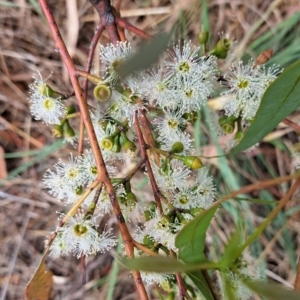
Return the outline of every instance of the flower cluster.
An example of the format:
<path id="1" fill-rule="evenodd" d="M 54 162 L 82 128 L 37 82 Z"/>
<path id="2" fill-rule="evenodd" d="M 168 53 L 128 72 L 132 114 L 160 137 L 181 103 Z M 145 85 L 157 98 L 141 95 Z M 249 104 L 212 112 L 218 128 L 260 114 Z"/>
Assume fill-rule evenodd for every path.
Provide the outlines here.
<path id="1" fill-rule="evenodd" d="M 127 221 L 140 222 L 137 232 L 132 234 L 137 242 L 157 253 L 179 253 L 174 241 L 176 236 L 187 222 L 194 219 L 200 212 L 210 207 L 216 198 L 216 189 L 206 167 L 197 156 L 191 136 L 191 126 L 197 121 L 200 109 L 205 106 L 208 98 L 220 88 L 218 79 L 221 73 L 218 69 L 216 56 L 212 54 L 200 55 L 201 49 L 188 42 L 174 46 L 164 54 L 160 64 L 139 72 L 134 72 L 125 78 L 119 77 L 118 70 L 129 56 L 133 55 L 134 51 L 128 42 L 120 42 L 115 45 L 100 46 L 100 58 L 104 66 L 102 76 L 97 87 L 99 94 L 103 93 L 103 102 L 91 106 L 90 113 L 91 119 L 99 145 L 121 209 Z M 263 66 L 258 66 L 252 61 L 245 65 L 240 61 L 234 62 L 230 70 L 222 77 L 229 89 L 222 94 L 226 99 L 222 107 L 224 117 L 219 119 L 220 128 L 227 133 L 235 131 L 235 124 L 243 119 L 248 121 L 253 119 L 266 89 L 280 71 L 277 67 L 267 69 Z M 51 253 L 55 256 L 73 253 L 79 257 L 108 250 L 117 243 L 110 230 L 100 234 L 97 230 L 96 221 L 90 212 L 99 216 L 112 213 L 113 209 L 110 196 L 103 185 L 98 195 L 94 189 L 85 199 L 81 208 L 90 211 L 84 216 L 77 215 L 69 219 L 65 225 L 58 229 L 57 237 L 51 246 Z M 96 162 L 91 150 L 87 150 L 84 154 L 76 157 L 71 156 L 67 162 L 61 160 L 55 164 L 53 169 L 46 172 L 44 182 L 50 193 L 60 201 L 72 205 L 78 201 L 91 183 L 98 179 L 98 172 Z M 70 125 L 66 120 L 66 110 L 59 94 L 51 89 L 41 78 L 35 78 L 35 82 L 30 87 L 30 100 L 32 115 L 48 124 Z M 140 149 L 148 151 L 147 157 L 142 160 L 140 169 L 149 160 L 145 173 L 152 186 L 157 186 L 158 190 L 153 191 L 163 200 L 160 206 L 156 202 L 146 203 L 136 196 L 131 186 L 131 179 L 134 173 L 121 179 L 117 177 L 118 169 L 123 169 L 127 162 L 136 157 Z M 142 144 L 141 137 L 145 132 L 135 132 L 133 124 L 139 128 L 140 123 L 135 124 L 137 115 L 139 122 L 146 112 L 156 113 L 149 127 L 152 132 L 153 145 Z M 142 272 L 142 278 L 149 284 L 156 283 L 161 285 L 172 277 Z M 141 252 L 135 249 L 136 256 L 142 256 Z M 139 136 L 139 148 L 135 145 Z"/>
<path id="2" fill-rule="evenodd" d="M 275 80 L 277 75 L 282 71 L 276 66 L 267 69 L 264 67 L 257 65 L 252 61 L 245 65 L 244 65 L 242 61 L 234 62 L 228 73 L 224 75 L 226 82 L 230 89 L 221 94 L 226 98 L 223 108 L 227 116 L 241 117 L 243 119 L 248 120 L 252 120 L 256 113 L 263 95 L 269 84 Z"/>
<path id="3" fill-rule="evenodd" d="M 29 87 L 30 98 L 29 98 L 31 113 L 35 118 L 37 120 L 41 120 L 47 124 L 60 124 L 60 119 L 64 117 L 66 113 L 65 107 L 62 101 L 61 102 L 61 97 L 56 94 L 45 82 L 39 73 L 38 76 L 34 76 L 34 81 Z"/>
<path id="4" fill-rule="evenodd" d="M 67 222 L 64 227 L 58 228 L 58 233 L 57 237 L 54 241 L 50 248 L 51 254 L 53 257 L 69 255 L 67 254 L 72 253 L 79 258 L 82 256 L 86 256 L 100 252 L 102 253 L 109 250 L 117 244 L 117 240 L 115 238 L 112 234 L 111 230 L 107 231 L 104 231 L 100 234 L 97 229 L 96 218 L 89 217 L 85 218 L 78 214 L 74 217 L 70 218 Z"/>

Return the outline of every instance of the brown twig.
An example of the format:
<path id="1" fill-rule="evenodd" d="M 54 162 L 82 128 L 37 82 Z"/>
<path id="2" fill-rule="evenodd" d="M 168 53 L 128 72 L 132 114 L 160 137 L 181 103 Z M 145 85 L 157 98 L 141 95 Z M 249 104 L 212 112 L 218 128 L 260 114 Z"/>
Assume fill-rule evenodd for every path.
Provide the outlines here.
<path id="1" fill-rule="evenodd" d="M 292 121 L 286 118 L 282 120 L 282 122 L 287 125 L 291 127 L 298 133 L 300 133 L 300 126 L 295 123 Z"/>
<path id="2" fill-rule="evenodd" d="M 98 173 L 97 181 L 104 184 L 111 201 L 113 211 L 116 217 L 118 226 L 121 234 L 128 257 L 133 258 L 134 256 L 134 248 L 132 238 L 126 225 L 110 179 L 104 162 L 89 113 L 87 105 L 83 96 L 82 90 L 80 87 L 75 66 L 70 56 L 64 43 L 55 20 L 48 4 L 46 0 L 39 0 L 40 5 L 50 27 L 55 44 L 59 51 L 62 59 L 68 70 L 70 79 L 77 99 L 84 124 L 96 162 Z M 140 299 L 144 300 L 148 299 L 146 291 L 139 272 L 137 271 L 132 271 L 133 275 Z M 104 19 L 108 17 L 105 11 L 105 5 L 111 6 L 109 0 L 103 0 L 98 3 L 100 8 L 104 10 L 105 14 L 103 15 Z M 107 30 L 111 27 L 109 23 L 104 20 L 100 21 Z M 116 36 L 110 36 L 114 43 Z"/>
<path id="3" fill-rule="evenodd" d="M 100 24 L 99 24 L 96 29 L 93 36 L 92 40 L 90 44 L 88 56 L 85 69 L 85 72 L 90 73 L 92 65 L 93 58 L 98 40 L 99 40 L 104 29 L 104 27 Z M 79 138 L 78 147 L 78 153 L 81 154 L 83 153 L 84 130 L 84 123 L 82 118 L 81 117 L 80 126 Z M 85 79 L 83 85 L 83 92 L 85 101 L 87 102 L 88 88 L 88 79 Z"/>
<path id="4" fill-rule="evenodd" d="M 113 44 L 116 44 L 119 40 L 120 42 L 120 38 L 115 21 L 115 17 L 113 12 L 113 8 L 110 2 L 110 0 L 89 0 L 91 4 L 92 4 L 99 15 L 101 24 L 103 25 L 107 32 L 110 40 Z"/>
<path id="5" fill-rule="evenodd" d="M 190 300 L 192 300 L 192 299 L 187 292 L 186 288 L 185 287 L 184 282 L 182 278 L 180 273 L 176 272 L 175 274 L 179 291 L 180 295 L 180 299 L 183 300 L 186 298 Z M 177 257 L 174 251 L 170 250 L 170 256 L 175 259 L 177 259 Z"/>
<path id="6" fill-rule="evenodd" d="M 141 156 L 145 161 L 147 171 L 152 188 L 154 195 L 156 205 L 160 214 L 163 212 L 159 194 L 159 189 L 156 182 L 152 169 L 150 161 L 147 152 L 146 153 L 147 148 L 140 126 L 137 113 L 136 111 L 135 116 L 134 123 L 138 140 L 139 146 L 140 146 Z"/>
<path id="7" fill-rule="evenodd" d="M 119 17 L 117 17 L 116 16 L 115 21 L 118 26 L 127 30 L 145 39 L 151 39 L 152 37 L 148 34 L 136 27 L 131 24 L 123 19 Z"/>

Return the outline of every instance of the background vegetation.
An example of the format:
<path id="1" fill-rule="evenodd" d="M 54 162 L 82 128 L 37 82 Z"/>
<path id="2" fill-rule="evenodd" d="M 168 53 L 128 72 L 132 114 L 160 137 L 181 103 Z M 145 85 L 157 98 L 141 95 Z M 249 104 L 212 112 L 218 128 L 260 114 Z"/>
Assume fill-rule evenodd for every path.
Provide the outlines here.
<path id="1" fill-rule="evenodd" d="M 32 80 L 32 75 L 38 71 L 46 78 L 53 72 L 48 82 L 64 93 L 70 92 L 67 73 L 56 52 L 48 27 L 36 0 L 0 1 L 0 176 L 2 180 L 0 188 L 0 262 L 1 299 L 22 299 L 25 286 L 31 277 L 43 250 L 44 240 L 57 225 L 56 211 L 68 210 L 48 195 L 41 182 L 44 171 L 50 167 L 60 158 L 65 158 L 77 149 L 52 138 L 50 127 L 33 120 L 29 112 L 27 97 L 28 85 Z M 179 14 L 180 25 L 177 30 L 177 38 L 191 39 L 196 43 L 201 24 L 211 32 L 210 43 L 214 44 L 219 38 L 219 32 L 229 33 L 231 37 L 239 41 L 239 54 L 244 57 L 255 57 L 262 51 L 271 47 L 275 52 L 269 64 L 275 63 L 285 67 L 300 57 L 300 1 L 266 1 L 262 0 L 238 1 L 217 0 L 213 1 L 137 1 L 123 0 L 121 14 L 150 34 L 154 34 L 163 26 L 170 28 Z M 291 155 L 292 145 L 298 143 L 298 136 L 292 129 L 283 124 L 265 138 L 264 142 L 251 151 L 235 157 L 225 157 L 206 160 L 209 165 L 220 195 L 249 184 L 290 174 L 295 171 L 298 161 Z M 55 289 L 54 293 L 57 299 L 136 299 L 134 287 L 128 271 L 114 261 L 112 253 L 98 255 L 87 261 L 87 272 L 90 281 L 82 287 L 80 280 L 80 267 L 76 258 L 62 258 L 48 261 L 48 266 L 54 274 Z M 250 252 L 255 268 L 259 269 L 262 279 L 267 277 L 288 287 L 293 287 L 299 254 L 299 233 L 300 221 L 298 196 L 297 193 L 284 210 L 252 246 Z M 207 253 L 212 259 L 221 253 L 239 219 L 243 218 L 246 230 L 252 232 L 290 187 L 284 183 L 265 190 L 259 190 L 224 204 L 211 224 L 207 241 Z M 98 23 L 98 17 L 87 0 L 49 1 L 69 50 L 78 66 L 84 66 L 93 31 Z M 197 151 L 207 158 L 222 153 L 221 147 L 226 143 L 226 139 L 217 139 L 201 121 L 195 127 Z M 152 195 L 145 195 L 145 182 L 137 182 L 135 188 L 138 194 L 147 199 Z M 94 61 L 94 73 L 100 69 L 99 58 L 96 54 Z M 128 34 L 127 39 L 138 45 L 140 40 Z M 290 119 L 297 122 L 298 116 L 296 111 Z M 105 44 L 108 40 L 104 34 L 100 41 Z M 121 252 L 120 246 L 114 251 Z"/>

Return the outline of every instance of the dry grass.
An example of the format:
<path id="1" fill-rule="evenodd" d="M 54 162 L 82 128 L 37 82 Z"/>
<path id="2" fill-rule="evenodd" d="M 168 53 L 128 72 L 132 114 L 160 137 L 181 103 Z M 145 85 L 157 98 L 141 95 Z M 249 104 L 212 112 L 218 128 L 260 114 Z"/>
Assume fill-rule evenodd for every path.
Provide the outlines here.
<path id="1" fill-rule="evenodd" d="M 48 82 L 64 93 L 70 92 L 71 88 L 65 69 L 51 39 L 48 27 L 37 6 L 31 6 L 36 1 L 14 0 L 15 1 L 0 1 L 0 174 L 3 179 L 21 166 L 29 165 L 10 180 L 4 180 L 0 188 L 0 282 L 2 286 L 2 299 L 22 299 L 25 286 L 31 277 L 43 251 L 44 240 L 57 225 L 56 211 L 62 211 L 66 209 L 46 193 L 41 182 L 44 171 L 55 163 L 59 157 L 66 158 L 74 149 L 67 145 L 56 151 L 47 153 L 44 147 L 53 143 L 50 127 L 35 121 L 30 116 L 27 99 L 28 85 L 32 80 L 32 75 L 38 71 L 46 78 L 53 72 Z M 216 42 L 219 32 L 227 32 L 238 40 L 248 42 L 270 30 L 300 8 L 299 1 L 279 1 L 278 6 L 271 11 L 267 18 L 265 14 L 272 2 L 271 0 L 229 1 L 209 1 L 209 22 Z M 109 272 L 113 258 L 112 254 L 98 255 L 88 260 L 87 269 L 90 282 L 82 288 L 80 281 L 80 267 L 76 258 L 62 258 L 55 261 L 49 259 L 48 266 L 54 273 L 55 291 L 55 299 L 105 299 L 107 290 L 106 283 L 97 284 L 97 280 L 106 276 Z M 82 67 L 85 63 L 91 37 L 99 19 L 87 1 L 56 1 L 50 0 L 50 4 L 63 35 L 77 65 Z M 162 24 L 169 25 L 174 19 L 173 11 L 184 5 L 179 1 L 172 6 L 171 1 L 137 1 L 123 0 L 122 5 L 123 13 L 133 24 L 150 33 L 157 32 Z M 268 276 L 287 285 L 292 285 L 295 274 L 290 265 L 288 256 L 280 242 L 282 229 L 269 238 L 262 236 L 261 241 L 264 249 L 260 256 L 268 259 Z M 287 154 L 276 149 L 261 148 L 257 151 L 265 154 L 268 162 L 282 175 L 289 173 L 291 162 Z M 132 282 L 127 271 L 121 271 L 118 276 L 118 280 L 113 299 L 136 299 Z M 254 156 L 249 159 L 257 174 L 250 174 L 232 163 L 231 168 L 248 182 L 264 179 L 268 177 L 267 170 L 261 170 L 258 160 Z M 213 224 L 213 229 L 225 243 L 227 239 L 232 221 L 225 215 Z M 195 8 L 188 29 L 188 36 L 193 39 L 199 31 L 201 7 L 191 5 Z M 299 215 L 294 214 L 288 218 L 285 227 L 292 231 L 293 242 L 299 245 Z M 35 156 L 26 155 L 27 151 L 41 149 L 39 154 L 46 153 L 41 160 L 31 162 Z M 278 199 L 288 187 L 284 185 L 269 191 Z M 1 152 L 8 154 L 22 151 L 23 157 L 4 160 Z M 260 211 L 254 209 L 249 215 L 255 225 L 261 220 Z M 252 36 L 248 37 L 249 31 L 258 20 L 264 20 Z M 100 69 L 99 59 L 95 56 L 94 65 L 94 72 Z M 138 41 L 132 34 L 128 34 L 128 39 Z M 100 39 L 104 44 L 108 41 L 105 35 Z M 190 1 L 195 4 L 201 1 Z M 295 138 L 291 133 L 289 137 Z"/>

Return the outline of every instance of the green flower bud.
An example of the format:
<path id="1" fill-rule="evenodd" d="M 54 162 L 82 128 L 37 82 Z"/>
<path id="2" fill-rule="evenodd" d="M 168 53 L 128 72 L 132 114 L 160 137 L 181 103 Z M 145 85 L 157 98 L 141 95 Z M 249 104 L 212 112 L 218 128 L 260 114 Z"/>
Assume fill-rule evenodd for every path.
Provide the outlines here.
<path id="1" fill-rule="evenodd" d="M 101 102 L 105 102 L 109 100 L 111 96 L 112 92 L 110 88 L 106 85 L 102 84 L 98 84 L 94 89 L 94 93 L 93 91 L 94 96 L 97 100 Z"/>
<path id="2" fill-rule="evenodd" d="M 106 150 L 110 150 L 113 148 L 114 142 L 114 138 L 112 136 L 108 136 L 106 137 L 103 139 L 102 139 L 101 143 L 101 147 Z"/>
<path id="3" fill-rule="evenodd" d="M 71 106 L 67 106 L 66 109 L 66 114 L 69 115 L 75 113 L 76 113 L 76 109 L 75 109 L 74 105 L 69 105 Z"/>
<path id="4" fill-rule="evenodd" d="M 61 96 L 61 94 L 55 91 L 49 86 L 45 83 L 38 85 L 39 92 L 43 95 L 43 96 L 52 98 L 57 99 L 55 98 L 60 98 Z"/>
<path id="5" fill-rule="evenodd" d="M 134 153 L 136 150 L 136 145 L 131 141 L 130 141 L 124 132 L 121 132 L 120 142 L 125 152 L 130 155 L 134 154 Z"/>
<path id="6" fill-rule="evenodd" d="M 65 120 L 64 124 L 63 125 L 63 136 L 66 138 L 74 137 L 75 136 L 75 132 L 71 126 L 68 120 Z"/>
<path id="7" fill-rule="evenodd" d="M 119 153 L 121 150 L 120 137 L 119 133 L 114 139 L 113 147 L 111 149 L 112 152 Z"/>
<path id="8" fill-rule="evenodd" d="M 148 221 L 152 219 L 151 214 L 152 213 L 148 210 L 145 210 L 144 213 L 146 221 Z"/>
<path id="9" fill-rule="evenodd" d="M 82 195 L 83 190 L 82 186 L 77 186 L 75 190 L 76 195 Z"/>
<path id="10" fill-rule="evenodd" d="M 198 35 L 198 40 L 200 45 L 206 45 L 207 42 L 209 37 L 209 32 L 207 31 L 201 31 Z"/>
<path id="11" fill-rule="evenodd" d="M 186 121 L 192 123 L 190 124 L 194 124 L 198 119 L 198 115 L 197 111 L 193 111 L 183 114 L 183 116 L 182 116 Z"/>
<path id="12" fill-rule="evenodd" d="M 62 137 L 63 133 L 63 126 L 61 125 L 57 125 L 57 124 L 53 126 L 52 131 L 52 137 L 56 137 L 58 138 Z"/>
<path id="13" fill-rule="evenodd" d="M 235 134 L 234 139 L 237 140 L 241 140 L 244 136 L 244 132 L 240 131 L 239 131 Z"/>
<path id="14" fill-rule="evenodd" d="M 184 156 L 174 155 L 173 157 L 181 161 L 187 166 L 192 169 L 199 169 L 203 167 L 204 166 L 202 162 L 198 157 L 194 156 Z"/>
<path id="15" fill-rule="evenodd" d="M 107 127 L 107 126 L 109 123 L 109 121 L 105 120 L 98 120 L 98 122 L 97 122 L 100 127 L 105 131 Z"/>
<path id="16" fill-rule="evenodd" d="M 216 57 L 221 59 L 225 59 L 227 56 L 228 51 L 230 50 L 231 44 L 230 40 L 226 38 L 223 39 L 222 39 L 217 43 L 216 47 L 212 50 L 210 54 L 216 56 Z"/>
<path id="17" fill-rule="evenodd" d="M 200 214 L 202 211 L 203 213 L 203 209 L 201 208 L 192 208 L 190 211 L 191 215 L 195 217 L 196 216 Z"/>
<path id="18" fill-rule="evenodd" d="M 154 244 L 153 238 L 152 240 L 151 237 L 149 235 L 145 235 L 147 236 L 144 236 L 143 240 L 143 244 L 146 246 L 153 246 Z"/>
<path id="19" fill-rule="evenodd" d="M 176 142 L 172 145 L 171 152 L 174 153 L 181 153 L 184 149 L 184 145 L 180 142 Z"/>
<path id="20" fill-rule="evenodd" d="M 135 206 L 136 202 L 137 204 L 137 199 L 135 194 L 132 192 L 130 192 L 126 194 L 127 202 L 128 206 Z"/>
<path id="21" fill-rule="evenodd" d="M 235 123 L 237 119 L 236 117 L 231 117 L 223 116 L 225 117 L 221 117 L 218 122 L 222 129 L 225 133 L 229 134 L 233 132 L 235 127 Z"/>
<path id="22" fill-rule="evenodd" d="M 153 201 L 152 200 L 149 204 L 149 209 L 151 212 L 155 212 L 155 211 L 157 207 L 155 202 Z"/>

